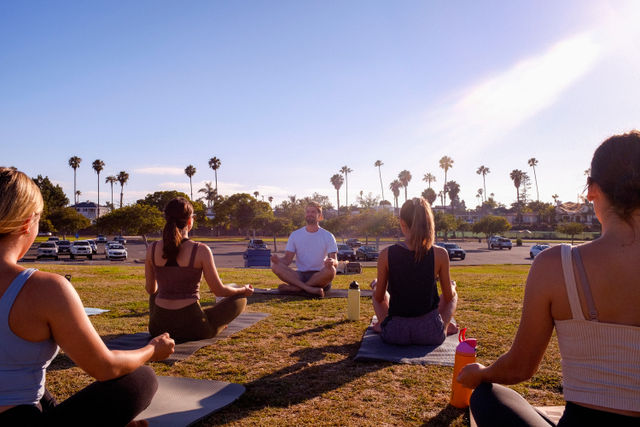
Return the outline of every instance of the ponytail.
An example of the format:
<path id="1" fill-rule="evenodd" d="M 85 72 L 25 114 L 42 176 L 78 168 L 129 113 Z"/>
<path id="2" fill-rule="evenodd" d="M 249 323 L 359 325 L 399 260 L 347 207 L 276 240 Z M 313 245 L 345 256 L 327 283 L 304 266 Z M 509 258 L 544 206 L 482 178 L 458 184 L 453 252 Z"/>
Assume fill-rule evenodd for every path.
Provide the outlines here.
<path id="1" fill-rule="evenodd" d="M 425 254 L 433 245 L 435 237 L 435 229 L 433 215 L 430 206 L 424 198 L 420 197 L 405 201 L 401 209 L 400 217 L 405 223 L 409 229 L 409 235 L 408 242 L 410 247 L 415 253 L 415 262 L 421 261 Z"/>
<path id="2" fill-rule="evenodd" d="M 184 198 L 179 197 L 170 201 L 166 206 L 164 211 L 166 222 L 163 232 L 163 258 L 174 261 L 177 257 L 182 240 L 182 231 L 187 225 L 188 220 L 193 213 L 193 208 L 190 202 Z"/>

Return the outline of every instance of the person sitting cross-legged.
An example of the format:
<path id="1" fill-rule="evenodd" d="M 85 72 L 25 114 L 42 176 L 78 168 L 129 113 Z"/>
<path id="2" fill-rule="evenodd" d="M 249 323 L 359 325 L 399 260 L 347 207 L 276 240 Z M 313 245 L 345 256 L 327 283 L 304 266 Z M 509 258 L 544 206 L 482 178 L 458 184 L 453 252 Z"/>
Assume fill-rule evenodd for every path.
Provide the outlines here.
<path id="1" fill-rule="evenodd" d="M 284 257 L 279 257 L 275 254 L 271 256 L 272 270 L 284 283 L 279 286 L 279 292 L 309 294 L 322 297 L 331 288 L 331 282 L 336 275 L 337 257 L 337 246 L 335 238 L 331 233 L 319 226 L 319 222 L 322 218 L 322 209 L 320 205 L 312 202 L 308 204 L 305 210 L 305 218 L 307 225 L 293 232 L 288 239 Z M 297 271 L 288 266 L 293 262 L 295 256 Z"/>

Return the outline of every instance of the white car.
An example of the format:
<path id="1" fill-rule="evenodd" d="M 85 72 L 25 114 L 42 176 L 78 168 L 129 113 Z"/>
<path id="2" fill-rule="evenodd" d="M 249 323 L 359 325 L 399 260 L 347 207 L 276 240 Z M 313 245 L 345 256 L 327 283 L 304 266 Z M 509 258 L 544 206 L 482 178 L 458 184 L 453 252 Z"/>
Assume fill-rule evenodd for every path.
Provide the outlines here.
<path id="1" fill-rule="evenodd" d="M 51 257 L 57 260 L 59 259 L 58 253 L 58 249 L 56 243 L 52 241 L 47 241 L 49 242 L 44 242 L 40 244 L 37 250 L 37 259 L 47 257 Z"/>
<path id="2" fill-rule="evenodd" d="M 127 250 L 123 245 L 119 244 L 109 244 L 106 250 L 106 259 L 111 260 L 116 259 L 120 259 L 124 260 L 127 259 Z"/>
<path id="3" fill-rule="evenodd" d="M 541 252 L 546 249 L 550 248 L 550 245 L 546 244 L 537 244 L 533 246 L 532 246 L 530 250 L 530 258 L 533 259 Z"/>
<path id="4" fill-rule="evenodd" d="M 79 256 L 85 256 L 89 259 L 92 259 L 93 253 L 92 248 L 88 240 L 78 240 L 71 243 L 70 252 L 70 259 L 74 259 Z"/>

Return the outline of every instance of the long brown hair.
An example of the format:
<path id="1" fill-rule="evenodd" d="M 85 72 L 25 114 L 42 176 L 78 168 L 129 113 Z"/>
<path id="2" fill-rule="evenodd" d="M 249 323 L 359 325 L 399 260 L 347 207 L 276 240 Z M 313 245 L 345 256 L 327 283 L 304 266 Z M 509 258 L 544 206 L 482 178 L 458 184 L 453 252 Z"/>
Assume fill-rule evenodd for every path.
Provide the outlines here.
<path id="1" fill-rule="evenodd" d="M 415 251 L 415 261 L 419 262 L 430 248 L 432 247 L 435 239 L 435 228 L 433 214 L 428 202 L 424 198 L 420 197 L 407 200 L 403 205 L 400 212 L 400 217 L 405 223 L 409 229 L 409 247 Z"/>
<path id="2" fill-rule="evenodd" d="M 181 231 L 187 226 L 187 222 L 194 212 L 193 207 L 189 201 L 182 197 L 177 197 L 169 202 L 166 206 L 164 212 L 166 223 L 163 232 L 163 258 L 170 260 L 175 260 L 178 254 L 180 245 L 182 242 L 182 236 Z"/>
<path id="3" fill-rule="evenodd" d="M 625 134 L 612 136 L 603 142 L 596 150 L 592 159 L 590 176 L 587 181 L 589 185 L 594 182 L 598 184 L 600 188 L 607 197 L 614 210 L 620 217 L 631 225 L 634 212 L 640 208 L 640 131 L 635 130 Z"/>

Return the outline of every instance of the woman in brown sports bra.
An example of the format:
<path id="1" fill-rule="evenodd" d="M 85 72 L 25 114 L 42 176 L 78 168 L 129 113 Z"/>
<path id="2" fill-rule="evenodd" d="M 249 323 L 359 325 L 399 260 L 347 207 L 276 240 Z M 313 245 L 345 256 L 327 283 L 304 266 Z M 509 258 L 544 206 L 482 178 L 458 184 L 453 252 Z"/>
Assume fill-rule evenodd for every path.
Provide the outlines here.
<path id="1" fill-rule="evenodd" d="M 244 310 L 248 298 L 253 292 L 253 288 L 250 284 L 240 288 L 224 285 L 217 272 L 212 253 L 208 246 L 189 240 L 188 234 L 193 225 L 193 208 L 190 202 L 184 198 L 179 197 L 170 201 L 165 208 L 166 224 L 163 231 L 163 238 L 161 242 L 154 242 L 147 251 L 145 267 L 146 290 L 150 296 L 149 306 L 150 310 L 149 332 L 153 336 L 166 332 L 177 342 L 182 342 L 210 338 L 216 335 Z M 211 307 L 204 309 L 200 306 L 200 283 L 203 273 L 210 290 L 217 296 L 226 297 Z"/>

